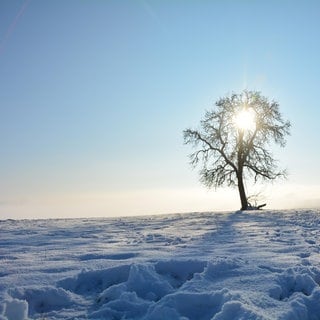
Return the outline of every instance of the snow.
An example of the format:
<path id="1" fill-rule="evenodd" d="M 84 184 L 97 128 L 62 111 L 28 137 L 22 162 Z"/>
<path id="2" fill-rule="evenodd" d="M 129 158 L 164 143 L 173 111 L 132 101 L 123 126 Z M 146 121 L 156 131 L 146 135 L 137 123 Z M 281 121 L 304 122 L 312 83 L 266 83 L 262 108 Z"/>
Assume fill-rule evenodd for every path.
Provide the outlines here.
<path id="1" fill-rule="evenodd" d="M 28 318 L 28 302 L 24 300 L 12 299 L 10 300 L 5 302 L 4 307 L 4 311 L 3 313 L 4 317 L 0 318 L 1 319 L 19 319 L 24 320 Z"/>
<path id="2" fill-rule="evenodd" d="M 268 211 L 257 211 L 220 213 L 197 213 L 141 217 L 137 218 L 42 220 L 0 220 L 0 320 L 54 319 L 135 319 L 154 320 L 158 319 L 187 320 L 276 319 L 287 320 L 320 319 L 320 212 L 316 210 Z"/>

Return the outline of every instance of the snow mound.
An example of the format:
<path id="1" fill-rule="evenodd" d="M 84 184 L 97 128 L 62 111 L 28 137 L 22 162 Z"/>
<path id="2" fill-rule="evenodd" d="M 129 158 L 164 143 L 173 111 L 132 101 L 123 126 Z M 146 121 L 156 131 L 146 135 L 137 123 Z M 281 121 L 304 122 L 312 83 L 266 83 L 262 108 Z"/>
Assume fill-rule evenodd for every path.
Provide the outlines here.
<path id="1" fill-rule="evenodd" d="M 277 285 L 269 291 L 271 297 L 284 303 L 289 303 L 290 309 L 284 317 L 284 319 L 291 320 L 297 320 L 320 319 L 320 286 L 319 288 L 320 280 L 320 270 L 315 267 L 310 267 L 300 266 L 298 267 L 286 269 L 283 273 L 278 276 Z"/>
<path id="2" fill-rule="evenodd" d="M 227 301 L 222 307 L 221 311 L 216 314 L 215 315 L 212 319 L 213 320 L 225 320 L 229 319 L 236 320 L 260 320 L 267 319 L 261 315 L 256 311 L 238 301 Z"/>
<path id="3" fill-rule="evenodd" d="M 168 261 L 160 261 L 155 264 L 155 270 L 158 274 L 163 276 L 170 284 L 174 288 L 178 288 L 182 286 L 186 282 L 192 279 L 196 273 L 202 273 L 207 265 L 207 262 L 200 261 L 194 260 L 183 261 L 175 260 Z"/>
<path id="4" fill-rule="evenodd" d="M 58 286 L 70 291 L 83 295 L 90 295 L 103 290 L 107 287 L 126 281 L 128 278 L 130 269 L 130 265 L 121 265 L 123 266 L 114 267 L 106 269 L 88 271 L 84 270 L 79 274 L 72 278 L 67 278 L 62 280 L 58 282 Z"/>
<path id="5" fill-rule="evenodd" d="M 28 305 L 27 301 L 23 300 L 16 299 L 12 299 L 4 302 L 4 311 L 2 317 L 0 314 L 0 319 L 3 320 L 27 320 L 28 318 Z"/>
<path id="6" fill-rule="evenodd" d="M 179 292 L 168 295 L 159 303 L 151 306 L 145 318 L 149 320 L 155 320 L 170 319 L 175 320 L 188 319 L 211 320 L 213 315 L 217 314 L 225 303 L 231 299 L 231 295 L 227 289 L 223 289 L 223 290 L 210 293 Z"/>
<path id="7" fill-rule="evenodd" d="M 305 267 L 303 266 L 299 267 L 286 269 L 277 279 L 278 285 L 270 290 L 270 296 L 280 301 L 285 300 L 285 301 L 292 297 L 299 295 L 310 296 L 314 289 L 319 289 L 320 279 L 320 270 L 314 267 Z"/>
<path id="8" fill-rule="evenodd" d="M 34 287 L 36 286 L 26 288 L 22 287 L 14 289 L 9 291 L 10 295 L 19 301 L 24 301 L 28 307 L 31 314 L 36 313 L 40 314 L 69 307 L 73 305 L 81 303 L 81 299 L 72 293 L 61 288 L 57 288 L 52 286 L 48 286 Z"/>

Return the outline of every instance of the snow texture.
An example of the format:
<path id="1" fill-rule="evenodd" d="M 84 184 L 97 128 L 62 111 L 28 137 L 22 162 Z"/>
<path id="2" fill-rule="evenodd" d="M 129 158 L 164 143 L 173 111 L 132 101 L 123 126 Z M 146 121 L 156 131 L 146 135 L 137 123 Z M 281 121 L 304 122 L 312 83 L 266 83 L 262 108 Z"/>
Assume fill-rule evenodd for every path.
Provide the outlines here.
<path id="1" fill-rule="evenodd" d="M 320 320 L 320 211 L 300 210 L 296 211 L 259 211 L 224 213 L 198 213 L 142 217 L 136 218 L 48 220 L 0 220 L 0 320 L 89 319 L 101 320 L 130 319 L 155 320 L 222 320 L 243 319 Z"/>

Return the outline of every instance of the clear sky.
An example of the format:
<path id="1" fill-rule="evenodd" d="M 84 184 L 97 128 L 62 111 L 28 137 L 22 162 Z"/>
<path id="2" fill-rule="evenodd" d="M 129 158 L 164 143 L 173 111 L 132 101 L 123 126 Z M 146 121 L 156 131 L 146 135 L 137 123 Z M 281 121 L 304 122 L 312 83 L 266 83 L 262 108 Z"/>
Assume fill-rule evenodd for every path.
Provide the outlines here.
<path id="1" fill-rule="evenodd" d="M 221 189 L 217 192 L 209 191 L 198 182 L 197 170 L 192 170 L 188 162 L 190 147 L 183 145 L 182 131 L 188 127 L 197 127 L 206 109 L 210 109 L 219 97 L 245 89 L 258 90 L 267 96 L 278 101 L 284 118 L 292 122 L 292 132 L 285 149 L 275 150 L 275 155 L 289 172 L 289 180 L 260 188 L 269 208 L 283 208 L 320 206 L 320 132 L 319 127 L 320 105 L 319 95 L 320 85 L 320 1 L 250 0 L 191 1 L 163 0 L 57 0 L 53 1 L 33 0 L 0 0 L 0 142 L 0 218 L 18 218 L 134 215 L 179 212 L 239 209 L 238 190 Z"/>

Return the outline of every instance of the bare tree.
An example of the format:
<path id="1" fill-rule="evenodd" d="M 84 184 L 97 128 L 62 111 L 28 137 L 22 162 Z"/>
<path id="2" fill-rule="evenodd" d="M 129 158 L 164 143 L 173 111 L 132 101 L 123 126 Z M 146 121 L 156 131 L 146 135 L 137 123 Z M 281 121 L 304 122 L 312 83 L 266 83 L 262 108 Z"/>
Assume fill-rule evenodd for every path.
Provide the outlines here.
<path id="1" fill-rule="evenodd" d="M 286 177 L 286 171 L 277 169 L 277 163 L 269 149 L 272 142 L 284 147 L 286 142 L 285 138 L 290 132 L 290 122 L 283 120 L 278 103 L 274 101 L 270 101 L 259 92 L 246 90 L 238 94 L 232 94 L 218 100 L 214 110 L 206 112 L 204 118 L 200 123 L 200 130 L 188 129 L 184 131 L 184 144 L 191 144 L 195 150 L 190 156 L 191 164 L 195 167 L 201 163 L 200 180 L 206 187 L 237 186 L 241 202 L 241 210 L 250 209 L 244 183 L 244 177 L 252 177 L 256 183 L 259 179 L 266 180 L 273 180 L 279 177 Z"/>

